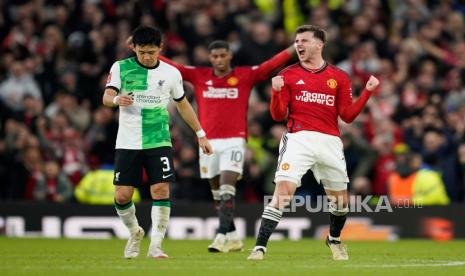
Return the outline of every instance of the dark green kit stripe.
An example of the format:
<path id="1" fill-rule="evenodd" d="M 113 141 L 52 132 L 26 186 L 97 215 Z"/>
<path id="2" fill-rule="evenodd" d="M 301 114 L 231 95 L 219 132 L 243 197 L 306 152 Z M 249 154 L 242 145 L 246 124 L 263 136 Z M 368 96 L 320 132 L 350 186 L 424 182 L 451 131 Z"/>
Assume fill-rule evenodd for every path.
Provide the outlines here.
<path id="1" fill-rule="evenodd" d="M 153 201 L 152 206 L 159 206 L 170 207 L 171 205 L 170 201 Z"/>
<path id="2" fill-rule="evenodd" d="M 118 204 L 115 200 L 115 203 L 114 204 L 116 209 L 123 210 L 130 208 L 133 204 L 133 203 L 134 202 L 130 201 L 126 204 L 122 205 Z"/>

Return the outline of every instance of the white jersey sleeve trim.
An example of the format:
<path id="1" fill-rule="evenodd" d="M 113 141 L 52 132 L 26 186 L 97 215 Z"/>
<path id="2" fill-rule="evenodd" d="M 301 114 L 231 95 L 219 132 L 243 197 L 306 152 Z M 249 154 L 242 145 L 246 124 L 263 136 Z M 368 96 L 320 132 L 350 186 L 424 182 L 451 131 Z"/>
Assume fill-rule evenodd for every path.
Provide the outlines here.
<path id="1" fill-rule="evenodd" d="M 105 87 L 114 89 L 119 92 L 119 91 L 121 88 L 120 68 L 119 62 L 115 62 L 112 66 L 109 73 Z"/>
<path id="2" fill-rule="evenodd" d="M 182 99 L 184 96 L 183 82 L 181 74 L 178 69 L 174 68 L 174 73 L 173 84 L 171 88 L 171 95 L 174 100 L 178 101 L 182 100 Z"/>

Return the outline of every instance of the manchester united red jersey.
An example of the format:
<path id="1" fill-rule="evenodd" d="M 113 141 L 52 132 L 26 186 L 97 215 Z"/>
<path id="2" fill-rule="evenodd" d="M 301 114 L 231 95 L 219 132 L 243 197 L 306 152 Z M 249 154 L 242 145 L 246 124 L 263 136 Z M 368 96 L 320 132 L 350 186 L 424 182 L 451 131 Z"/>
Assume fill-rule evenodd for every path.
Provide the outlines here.
<path id="1" fill-rule="evenodd" d="M 195 92 L 195 96 L 198 106 L 198 112 L 199 120 L 209 139 L 238 137 L 247 138 L 247 120 L 248 100 L 253 86 L 259 82 L 267 79 L 274 70 L 284 65 L 289 61 L 291 57 L 288 52 L 284 50 L 273 57 L 269 60 L 257 66 L 246 66 L 234 67 L 232 71 L 226 76 L 220 77 L 214 75 L 213 67 L 196 67 L 179 65 L 161 57 L 162 60 L 170 63 L 179 69 L 184 80 L 193 84 Z"/>
<path id="2" fill-rule="evenodd" d="M 326 64 L 320 69 L 315 71 L 311 71 L 303 67 L 299 64 L 295 64 L 286 68 L 279 73 L 284 79 L 284 86 L 279 93 L 273 92 L 273 96 L 270 109 L 273 117 L 278 120 L 282 120 L 288 113 L 288 118 L 287 127 L 289 132 L 297 132 L 303 130 L 316 131 L 332 135 L 339 136 L 338 121 L 338 115 L 346 122 L 350 122 L 359 114 L 369 97 L 370 93 L 365 89 L 357 102 L 352 103 L 351 81 L 346 73 L 334 66 Z"/>

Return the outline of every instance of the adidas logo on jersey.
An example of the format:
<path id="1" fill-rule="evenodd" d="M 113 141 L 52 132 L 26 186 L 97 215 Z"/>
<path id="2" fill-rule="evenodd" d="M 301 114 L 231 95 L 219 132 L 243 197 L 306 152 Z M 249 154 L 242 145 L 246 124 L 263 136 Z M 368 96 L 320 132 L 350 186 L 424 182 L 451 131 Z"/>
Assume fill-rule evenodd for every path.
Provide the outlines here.
<path id="1" fill-rule="evenodd" d="M 204 83 L 207 85 L 212 85 L 212 80 L 209 80 Z"/>
<path id="2" fill-rule="evenodd" d="M 297 82 L 295 83 L 298 85 L 304 85 L 305 83 L 302 79 Z"/>

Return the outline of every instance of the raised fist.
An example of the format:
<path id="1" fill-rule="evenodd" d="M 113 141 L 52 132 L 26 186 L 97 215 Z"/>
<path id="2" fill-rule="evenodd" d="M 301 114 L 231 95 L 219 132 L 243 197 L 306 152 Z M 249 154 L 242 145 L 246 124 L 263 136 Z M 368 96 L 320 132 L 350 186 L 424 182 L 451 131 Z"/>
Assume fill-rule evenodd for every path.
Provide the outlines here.
<path id="1" fill-rule="evenodd" d="M 276 91 L 280 91 L 281 89 L 284 85 L 284 80 L 282 76 L 276 76 L 272 78 L 272 88 Z"/>
<path id="2" fill-rule="evenodd" d="M 372 91 L 376 89 L 376 88 L 379 84 L 379 80 L 375 77 L 372 74 L 366 84 L 366 89 L 371 92 Z"/>

